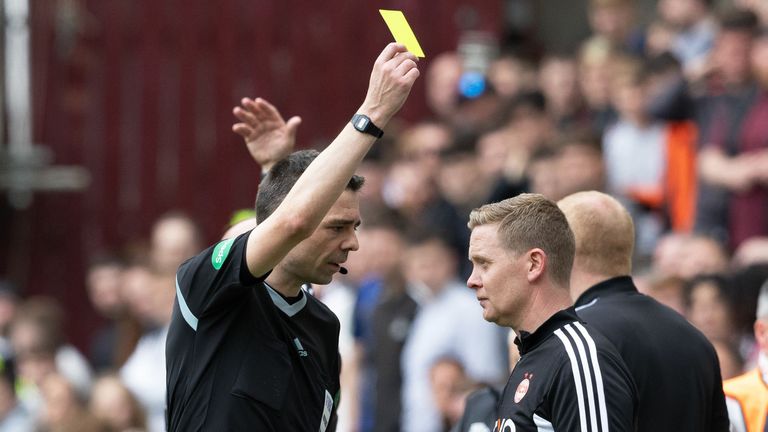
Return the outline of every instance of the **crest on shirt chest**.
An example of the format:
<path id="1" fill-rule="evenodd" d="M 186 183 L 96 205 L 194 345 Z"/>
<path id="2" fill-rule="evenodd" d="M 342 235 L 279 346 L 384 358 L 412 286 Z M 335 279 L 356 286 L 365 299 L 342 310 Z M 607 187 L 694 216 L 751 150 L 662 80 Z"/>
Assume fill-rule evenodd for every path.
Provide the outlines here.
<path id="1" fill-rule="evenodd" d="M 522 381 L 518 385 L 515 392 L 514 398 L 514 402 L 518 403 L 524 398 L 528 391 L 533 377 L 533 373 L 524 373 Z"/>

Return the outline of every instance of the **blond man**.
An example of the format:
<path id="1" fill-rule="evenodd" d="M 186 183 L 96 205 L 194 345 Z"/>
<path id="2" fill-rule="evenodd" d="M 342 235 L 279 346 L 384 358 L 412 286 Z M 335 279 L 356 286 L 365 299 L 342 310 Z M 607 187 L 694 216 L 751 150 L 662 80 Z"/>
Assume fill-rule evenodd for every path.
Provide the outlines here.
<path id="1" fill-rule="evenodd" d="M 626 366 L 610 343 L 579 320 L 573 308 L 568 291 L 575 246 L 573 235 L 563 214 L 553 202 L 538 194 L 523 194 L 516 197 L 475 209 L 470 216 L 469 226 L 471 233 L 469 256 L 474 268 L 466 284 L 476 292 L 485 320 L 514 329 L 521 359 L 515 366 L 502 394 L 493 428 L 494 432 L 556 430 L 607 431 L 634 431 L 635 388 Z"/>

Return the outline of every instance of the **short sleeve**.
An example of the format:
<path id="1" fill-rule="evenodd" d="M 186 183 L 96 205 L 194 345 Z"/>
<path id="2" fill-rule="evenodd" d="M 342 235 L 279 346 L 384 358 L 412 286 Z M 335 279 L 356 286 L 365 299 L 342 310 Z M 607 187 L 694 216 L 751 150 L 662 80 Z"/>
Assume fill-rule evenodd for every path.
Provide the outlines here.
<path id="1" fill-rule="evenodd" d="M 259 278 L 252 276 L 248 270 L 245 258 L 246 247 L 250 231 L 237 237 L 220 241 L 184 263 L 179 268 L 176 275 L 176 293 L 182 313 L 188 321 L 219 310 L 226 310 L 228 306 L 239 301 L 246 294 L 251 286 L 262 282 L 266 276 Z"/>

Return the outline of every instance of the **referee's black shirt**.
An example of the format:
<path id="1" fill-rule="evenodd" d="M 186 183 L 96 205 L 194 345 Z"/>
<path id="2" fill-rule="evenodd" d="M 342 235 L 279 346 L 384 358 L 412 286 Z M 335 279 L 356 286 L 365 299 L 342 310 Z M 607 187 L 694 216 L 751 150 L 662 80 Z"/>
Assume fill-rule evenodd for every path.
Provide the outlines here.
<path id="1" fill-rule="evenodd" d="M 166 346 L 167 366 L 167 424 L 169 432 L 218 431 L 335 431 L 340 365 L 338 351 L 339 322 L 333 313 L 315 298 L 301 290 L 299 301 L 291 304 L 260 279 L 254 278 L 247 269 L 245 251 L 249 232 L 234 239 L 222 241 L 181 265 L 177 274 L 177 296 Z"/>
<path id="2" fill-rule="evenodd" d="M 636 403 L 636 390 L 629 371 L 612 344 L 595 331 L 580 321 L 573 308 L 569 308 L 555 314 L 532 333 L 522 332 L 515 341 L 522 357 L 515 366 L 499 401 L 497 419 L 493 426 L 493 432 L 580 431 L 585 432 L 629 432 L 634 430 L 634 418 Z"/>
<path id="3" fill-rule="evenodd" d="M 718 360 L 714 349 L 704 336 L 675 311 L 638 292 L 629 276 L 608 279 L 590 288 L 576 300 L 577 314 L 592 327 L 597 329 L 615 345 L 632 373 L 639 393 L 638 431 L 668 432 L 689 432 L 728 431 L 729 426 Z"/>

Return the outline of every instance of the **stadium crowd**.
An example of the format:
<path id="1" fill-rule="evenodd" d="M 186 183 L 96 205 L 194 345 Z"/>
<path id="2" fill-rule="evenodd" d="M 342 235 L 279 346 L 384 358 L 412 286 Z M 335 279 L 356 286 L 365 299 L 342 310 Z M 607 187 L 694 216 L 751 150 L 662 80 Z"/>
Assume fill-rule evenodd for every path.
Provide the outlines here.
<path id="1" fill-rule="evenodd" d="M 470 273 L 467 220 L 472 209 L 526 192 L 540 193 L 555 201 L 578 191 L 599 190 L 611 194 L 631 212 L 637 233 L 632 276 L 641 291 L 683 315 L 708 338 L 717 351 L 724 381 L 756 368 L 761 348 L 753 332 L 760 289 L 768 277 L 768 3 L 742 0 L 720 11 L 707 0 L 659 0 L 654 18 L 645 27 L 637 25 L 633 0 L 591 0 L 588 12 L 593 34 L 569 52 L 542 52 L 530 41 L 499 41 L 499 49 L 478 69 L 464 52 L 446 52 L 427 59 L 421 67 L 431 117 L 413 125 L 393 121 L 362 165 L 360 248 L 346 262 L 347 272 L 329 285 L 312 287 L 313 294 L 331 308 L 341 320 L 342 394 L 338 431 L 448 431 L 462 418 L 466 396 L 483 385 L 503 385 L 517 356 L 509 332 L 483 320 L 481 307 L 465 283 Z M 165 422 L 165 342 L 176 292 L 175 269 L 206 246 L 192 216 L 171 212 L 159 218 L 149 235 L 148 248 L 128 247 L 116 254 L 91 257 L 86 283 L 92 306 L 105 320 L 83 353 L 67 342 L 62 331 L 64 319 L 76 319 L 51 298 L 24 298 L 8 283 L 0 287 L 0 431 L 163 431 Z M 289 133 L 295 134 L 298 123 L 289 122 Z M 233 225 L 249 214 L 233 217 Z"/>

